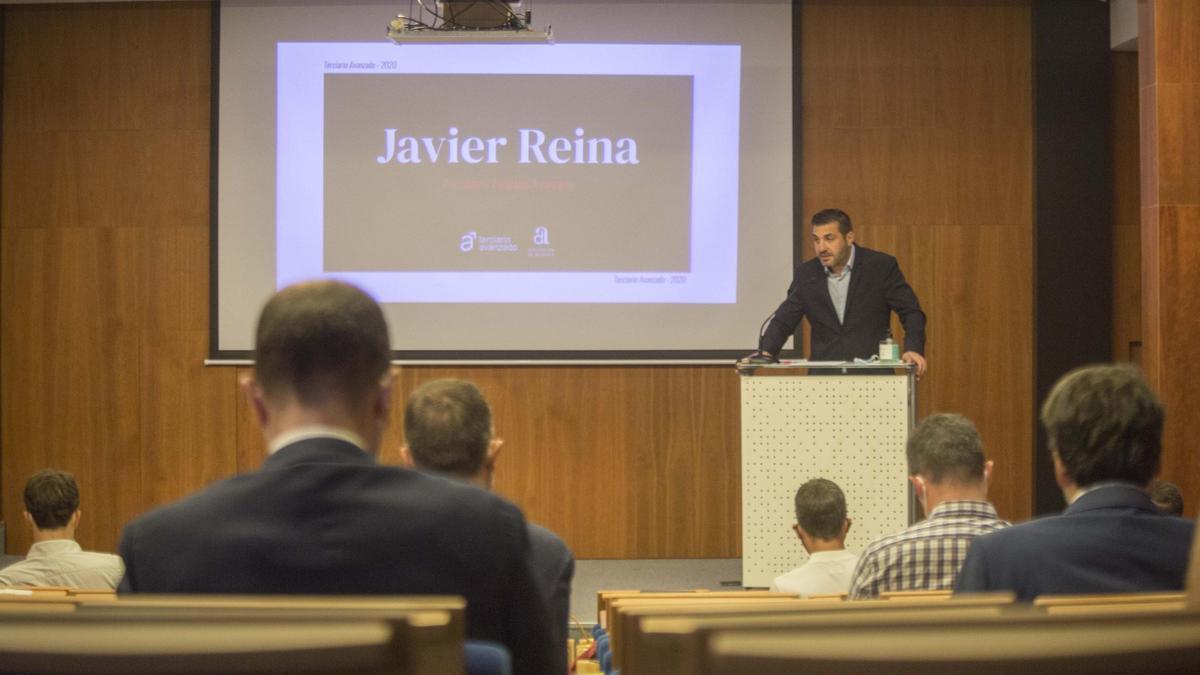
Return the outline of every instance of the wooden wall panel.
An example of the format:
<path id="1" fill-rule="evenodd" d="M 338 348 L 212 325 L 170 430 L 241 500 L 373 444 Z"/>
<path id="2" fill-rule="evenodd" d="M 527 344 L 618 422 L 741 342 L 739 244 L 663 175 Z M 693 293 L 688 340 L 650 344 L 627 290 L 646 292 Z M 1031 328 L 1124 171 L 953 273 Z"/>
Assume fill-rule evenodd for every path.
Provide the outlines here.
<path id="1" fill-rule="evenodd" d="M 0 368 L 5 381 L 0 403 L 4 475 L 4 519 L 13 525 L 9 540 L 15 551 L 26 548 L 30 541 L 21 519 L 21 487 L 32 472 L 48 466 L 71 470 L 79 479 L 85 514 L 79 540 L 110 550 L 114 544 L 112 533 L 140 509 L 141 481 L 139 470 L 141 439 L 138 416 L 140 356 L 135 316 L 139 281 L 136 270 L 118 262 L 135 256 L 137 235 L 134 231 L 97 228 L 3 228 L 3 320 Z"/>
<path id="2" fill-rule="evenodd" d="M 1200 365 L 1191 357 L 1200 327 L 1200 298 L 1194 290 L 1200 287 L 1200 164 L 1195 160 L 1200 151 L 1200 41 L 1200 3 L 1163 0 L 1148 0 L 1139 3 L 1139 77 L 1141 182 L 1143 366 L 1165 405 L 1166 415 L 1162 477 L 1181 486 L 1185 503 L 1185 514 L 1195 516 L 1200 498 L 1200 458 L 1196 451 L 1196 440 L 1200 435 L 1200 389 L 1195 384 L 1200 377 Z"/>
<path id="3" fill-rule="evenodd" d="M 974 420 L 997 467 L 991 493 L 1002 515 L 1016 520 L 1030 516 L 1033 442 L 1032 129 L 1030 18 L 1028 2 L 855 2 L 851 0 L 815 0 L 802 4 L 803 180 L 804 218 L 821 208 L 842 207 L 854 219 L 857 242 L 895 254 L 926 310 L 929 372 L 919 389 L 921 416 L 934 411 L 960 412 Z"/>
<path id="4" fill-rule="evenodd" d="M 437 368 L 413 367 L 400 369 L 394 429 L 386 445 L 401 443 L 403 398 L 422 382 L 441 377 L 467 378 L 477 383 L 491 402 L 497 435 L 506 439 L 495 481 L 497 491 L 522 505 L 531 519 L 568 536 L 568 541 L 579 557 L 675 557 L 685 552 L 692 557 L 735 556 L 740 536 L 740 460 L 738 456 L 739 421 L 736 374 L 729 367 L 596 367 Z"/>
<path id="5" fill-rule="evenodd" d="M 206 368 L 208 258 L 209 4 L 201 3 L 6 7 L 3 154 L 0 212 L 0 485 L 11 550 L 23 551 L 29 543 L 19 524 L 20 489 L 28 473 L 52 463 L 80 474 L 87 517 L 80 539 L 88 547 L 112 550 L 124 521 L 148 507 L 186 495 L 221 476 L 261 465 L 264 443 L 236 385 L 245 368 Z M 897 254 L 929 313 L 931 373 L 921 385 L 922 411 L 957 410 L 974 417 L 999 465 L 994 496 L 1003 513 L 1014 518 L 1029 513 L 1031 296 L 1026 244 L 1031 230 L 1029 18 L 1024 3 L 914 2 L 814 2 L 803 5 L 804 210 L 838 204 L 854 215 L 862 242 Z M 740 554 L 740 476 L 737 380 L 728 367 L 430 367 L 402 367 L 382 461 L 396 462 L 403 398 L 418 383 L 434 377 L 464 377 L 478 382 L 493 403 L 498 433 L 507 440 L 496 487 L 524 507 L 530 518 L 560 532 L 580 557 L 726 557 Z"/>
<path id="6" fill-rule="evenodd" d="M 71 470 L 79 479 L 85 516 L 79 539 L 87 547 L 113 551 L 123 523 L 150 506 L 176 498 L 234 468 L 233 401 L 228 394 L 232 373 L 202 368 L 207 341 L 209 34 L 209 3 L 6 7 L 0 271 L 0 375 L 0 456 L 4 518 L 9 524 L 8 549 L 23 553 L 30 541 L 21 520 L 21 489 L 29 473 L 49 465 Z"/>

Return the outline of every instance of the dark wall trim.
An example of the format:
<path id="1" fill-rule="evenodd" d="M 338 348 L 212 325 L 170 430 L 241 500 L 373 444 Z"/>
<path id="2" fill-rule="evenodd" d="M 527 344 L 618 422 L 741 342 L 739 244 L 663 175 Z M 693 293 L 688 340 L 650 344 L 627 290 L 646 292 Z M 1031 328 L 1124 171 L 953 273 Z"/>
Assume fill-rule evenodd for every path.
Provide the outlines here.
<path id="1" fill-rule="evenodd" d="M 5 41 L 5 21 L 7 8 L 0 6 L 0 139 L 3 138 L 4 67 Z M 0 557 L 6 553 L 6 530 L 4 522 L 0 517 Z M 0 500 L 3 499 L 2 487 L 4 482 L 0 480 Z M 0 207 L 2 207 L 3 196 L 0 192 Z M 0 155 L 2 155 L 2 140 L 0 140 Z M 5 450 L 0 446 L 0 458 Z M 0 468 L 0 479 L 4 478 Z"/>
<path id="2" fill-rule="evenodd" d="M 218 294 L 218 181 L 219 140 L 220 34 L 221 23 L 219 0 L 213 0 L 211 4 L 210 101 L 210 208 L 209 273 L 209 359 L 220 358 L 217 302 Z"/>
<path id="3" fill-rule="evenodd" d="M 802 69 L 803 65 L 802 42 L 802 8 L 800 2 L 792 2 L 791 6 L 792 18 L 792 88 L 793 154 L 793 233 L 792 242 L 793 254 L 792 259 L 793 269 L 804 261 L 805 247 L 808 241 L 808 235 L 804 210 L 802 181 L 803 179 L 802 124 L 804 112 L 802 105 Z M 803 322 L 799 322 L 793 335 L 793 351 L 784 350 L 783 356 L 803 358 L 808 351 L 804 348 L 802 329 Z"/>
<path id="4" fill-rule="evenodd" d="M 1039 406 L 1056 380 L 1069 370 L 1082 364 L 1111 361 L 1112 289 L 1112 230 L 1111 71 L 1108 4 L 1090 0 L 1033 0 L 1032 11 L 1035 129 L 1035 203 L 1033 248 L 1028 251 L 1013 251 L 1013 255 L 1035 254 L 1035 405 Z M 1059 512 L 1065 504 L 1056 482 L 1044 434 L 1039 424 L 1036 432 L 1034 513 Z"/>

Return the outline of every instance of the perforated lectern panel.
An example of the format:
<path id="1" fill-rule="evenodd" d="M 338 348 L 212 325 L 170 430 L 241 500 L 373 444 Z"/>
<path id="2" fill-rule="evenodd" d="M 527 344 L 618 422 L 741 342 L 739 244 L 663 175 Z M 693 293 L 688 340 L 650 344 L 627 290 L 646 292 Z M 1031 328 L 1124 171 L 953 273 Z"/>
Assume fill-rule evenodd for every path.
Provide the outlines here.
<path id="1" fill-rule="evenodd" d="M 846 548 L 860 553 L 870 541 L 908 526 L 908 496 L 905 446 L 909 425 L 908 377 L 904 375 L 858 375 L 836 376 L 793 375 L 789 376 L 741 376 L 742 464 L 742 522 L 743 586 L 768 587 L 774 578 L 804 563 L 808 556 L 791 527 L 795 523 L 794 500 L 796 488 L 811 478 L 824 477 L 837 483 L 845 493 L 851 525 Z"/>

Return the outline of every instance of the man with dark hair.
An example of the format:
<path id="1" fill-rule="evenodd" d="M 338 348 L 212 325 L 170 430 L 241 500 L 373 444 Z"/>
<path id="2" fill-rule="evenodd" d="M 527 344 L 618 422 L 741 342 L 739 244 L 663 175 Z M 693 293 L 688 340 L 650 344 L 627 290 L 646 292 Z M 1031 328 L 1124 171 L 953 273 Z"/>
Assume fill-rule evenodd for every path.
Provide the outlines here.
<path id="1" fill-rule="evenodd" d="M 1161 480 L 1155 480 L 1150 489 L 1150 497 L 1155 506 L 1168 515 L 1183 517 L 1184 506 L 1182 495 L 1179 489 L 1175 484 Z"/>
<path id="2" fill-rule="evenodd" d="M 985 458 L 978 433 L 972 422 L 962 415 L 941 413 L 931 415 L 917 425 L 908 440 L 906 449 L 911 485 L 928 518 L 899 533 L 881 538 L 868 546 L 854 574 L 850 594 L 853 599 L 872 598 L 885 591 L 928 590 L 950 589 L 975 537 L 1007 527 L 1009 523 L 999 518 L 987 495 L 993 463 Z"/>
<path id="3" fill-rule="evenodd" d="M 470 381 L 443 379 L 428 382 L 417 388 L 407 400 L 404 420 L 405 444 L 401 449 L 403 460 L 408 465 L 491 490 L 496 463 L 503 441 L 494 435 L 490 408 L 482 392 Z M 571 591 L 575 562 L 572 552 L 558 536 L 544 527 L 527 522 L 534 571 L 541 583 L 542 594 L 550 613 L 556 644 L 566 645 Z M 565 660 L 558 669 L 566 670 Z M 559 650 L 565 659 L 566 650 Z"/>
<path id="4" fill-rule="evenodd" d="M 125 571 L 121 558 L 113 554 L 84 551 L 74 538 L 81 518 L 79 490 L 73 475 L 69 472 L 52 469 L 45 469 L 36 473 L 27 481 L 24 492 L 24 518 L 31 529 L 34 542 L 24 560 L 0 570 L 0 586 L 61 586 L 92 589 L 115 589 Z"/>
<path id="5" fill-rule="evenodd" d="M 770 590 L 797 593 L 803 597 L 815 594 L 844 593 L 848 591 L 852 574 L 858 561 L 857 555 L 845 549 L 844 543 L 851 521 L 848 517 L 845 497 L 840 487 L 828 479 L 814 478 L 801 485 L 795 496 L 795 509 L 797 521 L 793 528 L 809 556 L 808 562 L 798 568 L 774 579 Z"/>
<path id="6" fill-rule="evenodd" d="M 272 297 L 262 311 L 256 332 L 256 370 L 241 383 L 264 434 L 269 454 L 260 470 L 226 479 L 195 495 L 140 517 L 125 528 L 120 548 L 128 567 L 120 591 L 160 593 L 409 594 L 463 595 L 467 601 L 467 637 L 505 644 L 517 672 L 554 672 L 564 645 L 553 644 L 547 613 L 530 565 L 525 521 L 517 506 L 485 491 L 406 469 L 379 465 L 374 459 L 389 418 L 393 381 L 387 325 L 379 305 L 362 290 L 338 281 L 317 281 L 288 287 Z"/>
<path id="7" fill-rule="evenodd" d="M 1057 382 L 1043 404 L 1041 412 L 1058 483 L 1068 504 L 1062 515 L 1039 519 L 976 540 L 954 587 L 963 591 L 1012 590 L 1023 601 L 1045 594 L 1102 593 L 1183 589 L 1194 522 L 1163 514 L 1154 505 L 1145 489 L 1159 470 L 1164 410 L 1135 367 L 1124 365 L 1096 365 L 1073 370 Z"/>
<path id="8" fill-rule="evenodd" d="M 763 328 L 757 352 L 746 358 L 745 362 L 775 361 L 788 338 L 793 335 L 802 318 L 807 318 L 811 327 L 811 359 L 818 361 L 850 361 L 877 355 L 879 342 L 890 334 L 890 316 L 893 311 L 899 316 L 905 332 L 901 360 L 916 365 L 918 377 L 926 370 L 924 351 L 926 318 L 912 289 L 905 279 L 894 257 L 855 244 L 851 219 L 839 209 L 825 209 L 812 216 L 812 239 L 816 256 L 797 267 L 786 298 Z"/>

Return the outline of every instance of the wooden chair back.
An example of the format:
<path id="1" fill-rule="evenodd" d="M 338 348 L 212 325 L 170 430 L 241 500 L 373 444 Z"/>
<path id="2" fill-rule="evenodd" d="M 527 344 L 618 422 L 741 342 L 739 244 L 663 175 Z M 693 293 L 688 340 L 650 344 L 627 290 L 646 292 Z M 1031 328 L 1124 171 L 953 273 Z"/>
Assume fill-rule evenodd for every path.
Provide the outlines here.
<path id="1" fill-rule="evenodd" d="M 148 618 L 74 614 L 58 617 L 0 617 L 0 661 L 7 672 L 52 673 L 60 675 L 126 673 L 187 673 L 192 674 L 293 672 L 302 673 L 364 673 L 378 675 L 397 673 L 462 673 L 462 642 L 449 611 L 429 610 L 390 620 L 307 618 L 217 618 L 156 616 Z"/>
<path id="2" fill-rule="evenodd" d="M 955 616 L 994 616 L 1013 611 L 1033 611 L 1027 606 L 1017 605 L 1011 593 L 961 599 L 953 599 L 932 604 L 927 601 L 877 600 L 849 602 L 825 601 L 796 601 L 790 604 L 736 607 L 648 607 L 631 609 L 623 619 L 626 635 L 621 644 L 625 657 L 622 663 L 630 673 L 657 673 L 665 668 L 670 672 L 676 672 L 670 664 L 679 663 L 687 654 L 686 645 L 695 638 L 689 631 L 730 626 L 761 627 L 804 625 L 892 623 L 933 616 L 935 612 L 951 613 Z M 688 626 L 689 630 L 679 630 L 680 625 Z M 697 661 L 692 653 L 692 665 Z M 685 667 L 677 672 L 687 672 Z"/>
<path id="3" fill-rule="evenodd" d="M 764 674 L 804 672 L 841 673 L 913 673 L 990 675 L 1026 671 L 1070 674 L 1095 673 L 1192 673 L 1200 659 L 1200 612 L 1055 617 L 1027 607 L 993 617 L 945 616 L 942 610 L 926 607 L 929 618 L 911 617 L 907 622 L 873 625 L 732 628 L 698 632 L 691 645 L 697 666 L 692 672 L 706 674 L 755 672 Z"/>

